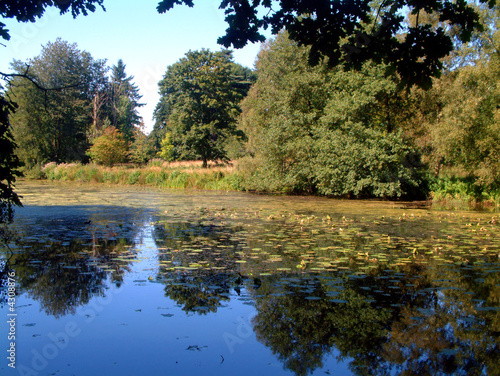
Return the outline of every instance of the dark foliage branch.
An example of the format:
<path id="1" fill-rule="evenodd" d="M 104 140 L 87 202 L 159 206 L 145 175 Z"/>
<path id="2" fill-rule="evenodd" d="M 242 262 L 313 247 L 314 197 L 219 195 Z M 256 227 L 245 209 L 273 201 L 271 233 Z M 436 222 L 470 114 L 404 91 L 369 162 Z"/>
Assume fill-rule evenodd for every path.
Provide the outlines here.
<path id="1" fill-rule="evenodd" d="M 57 8 L 62 15 L 70 11 L 74 19 L 81 14 L 85 16 L 90 12 L 94 12 L 99 5 L 105 11 L 103 4 L 104 0 L 25 0 L 21 1 L 17 0 L 2 0 L 0 3 L 0 18 L 12 18 L 19 22 L 33 22 L 42 17 L 47 8 L 52 7 Z M 0 21 L 0 36 L 5 40 L 9 40 L 10 36 L 5 24 Z"/>
<path id="2" fill-rule="evenodd" d="M 4 223 L 12 220 L 13 214 L 13 205 L 21 206 L 20 198 L 14 190 L 14 182 L 21 174 L 18 169 L 21 165 L 19 159 L 15 153 L 16 145 L 12 133 L 9 121 L 9 117 L 16 109 L 16 104 L 8 100 L 0 93 L 0 223 Z"/>
<path id="3" fill-rule="evenodd" d="M 8 73 L 0 72 L 0 77 L 6 81 L 7 81 L 10 86 L 10 80 L 17 77 L 26 79 L 32 83 L 36 88 L 46 93 L 50 91 L 61 91 L 65 89 L 74 88 L 80 86 L 83 82 L 78 82 L 70 85 L 66 85 L 57 87 L 48 88 L 39 83 L 35 78 L 29 75 L 29 70 L 30 66 L 28 64 L 24 73 Z"/>
<path id="4" fill-rule="evenodd" d="M 277 1 L 265 0 L 223 0 L 219 7 L 225 10 L 227 25 L 226 34 L 218 39 L 218 43 L 226 47 L 242 48 L 249 42 L 261 42 L 266 39 L 260 31 L 270 29 L 273 35 L 286 28 L 291 38 L 299 44 L 311 46 L 309 58 L 311 64 L 315 65 L 325 57 L 332 66 L 344 63 L 347 68 L 359 69 L 363 63 L 369 60 L 387 64 L 390 72 L 398 72 L 404 85 L 428 88 L 431 84 L 431 77 L 439 77 L 443 66 L 441 60 L 453 50 L 453 39 L 447 28 L 459 28 L 458 39 L 463 42 L 468 42 L 473 32 L 482 29 L 477 12 L 464 0 L 383 0 L 375 11 L 370 5 L 371 0 L 281 0 Z M 407 10 L 416 16 L 422 11 L 439 14 L 439 21 L 448 26 L 433 28 L 427 24 L 407 26 L 403 13 Z M 158 5 L 157 10 L 162 14 L 177 5 L 183 4 L 193 7 L 193 0 L 163 0 Z M 496 0 L 479 0 L 491 8 L 496 4 Z M 278 5 L 274 10 L 273 3 Z"/>

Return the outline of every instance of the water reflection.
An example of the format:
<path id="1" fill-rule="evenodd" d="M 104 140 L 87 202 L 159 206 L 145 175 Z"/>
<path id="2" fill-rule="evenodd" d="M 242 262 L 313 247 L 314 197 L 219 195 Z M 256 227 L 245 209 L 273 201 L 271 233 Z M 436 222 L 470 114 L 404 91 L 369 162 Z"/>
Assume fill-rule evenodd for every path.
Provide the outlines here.
<path id="1" fill-rule="evenodd" d="M 97 297 L 104 297 L 110 285 L 128 291 L 127 277 L 135 265 L 143 265 L 149 277 L 140 287 L 145 292 L 160 283 L 164 296 L 154 296 L 160 306 L 165 299 L 175 302 L 189 317 L 212 317 L 234 308 L 236 300 L 254 307 L 251 323 L 257 341 L 266 346 L 280 361 L 284 369 L 297 375 L 306 375 L 321 371 L 333 356 L 348 364 L 353 375 L 418 375 L 497 374 L 500 361 L 500 295 L 499 224 L 476 215 L 458 216 L 452 213 L 417 212 L 408 214 L 399 212 L 370 215 L 304 211 L 300 214 L 288 209 L 199 205 L 162 211 L 122 207 L 51 207 L 48 213 L 28 213 L 12 227 L 20 240 L 3 251 L 3 270 L 15 268 L 20 290 L 39 302 L 46 313 L 56 317 L 71 315 Z M 168 313 L 157 317 L 185 325 L 185 321 Z M 154 328 L 158 323 L 152 320 L 149 325 Z"/>
<path id="2" fill-rule="evenodd" d="M 85 305 L 95 296 L 103 297 L 110 281 L 118 288 L 123 280 L 123 276 L 130 268 L 130 263 L 135 260 L 135 252 L 131 250 L 140 228 L 133 224 L 143 219 L 143 212 L 138 218 L 136 213 L 120 210 L 112 216 L 107 215 L 105 210 L 94 210 L 88 213 L 83 211 L 77 215 L 69 215 L 58 217 L 33 215 L 15 223 L 13 229 L 16 233 L 16 241 L 8 248 L 9 257 L 5 259 L 4 269 L 12 269 L 16 271 L 16 282 L 21 290 L 39 302 L 47 314 L 57 317 L 75 313 L 78 307 Z M 82 209 L 77 207 L 73 211 L 77 212 Z M 61 208 L 52 208 L 53 211 Z"/>
<path id="3" fill-rule="evenodd" d="M 214 211 L 213 216 L 186 223 L 161 222 L 155 226 L 155 239 L 163 246 L 162 257 L 165 267 L 167 295 L 182 305 L 184 310 L 201 313 L 214 312 L 229 296 L 229 289 L 245 282 L 255 304 L 256 312 L 252 324 L 258 340 L 270 348 L 286 368 L 298 375 L 307 375 L 322 367 L 324 358 L 335 349 L 340 353 L 340 359 L 350 359 L 350 370 L 359 375 L 405 374 L 494 374 L 499 355 L 499 289 L 498 256 L 486 248 L 498 246 L 488 240 L 491 236 L 481 236 L 473 243 L 460 231 L 448 236 L 453 229 L 417 218 L 387 218 L 371 221 L 326 218 L 327 225 L 333 230 L 329 233 L 309 216 L 296 217 L 292 222 L 274 217 L 247 229 L 244 215 L 234 227 L 225 227 L 215 220 L 223 217 L 229 224 L 234 215 Z M 453 247 L 469 246 L 468 253 Z M 213 270 L 221 268 L 227 273 L 218 274 Z M 400 226 L 401 221 L 408 221 L 411 226 Z"/>

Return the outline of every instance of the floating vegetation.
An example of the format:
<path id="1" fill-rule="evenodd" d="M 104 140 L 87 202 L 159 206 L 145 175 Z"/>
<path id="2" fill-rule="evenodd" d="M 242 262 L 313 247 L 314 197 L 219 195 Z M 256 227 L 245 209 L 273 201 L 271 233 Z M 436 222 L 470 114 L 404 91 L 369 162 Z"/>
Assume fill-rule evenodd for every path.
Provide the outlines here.
<path id="1" fill-rule="evenodd" d="M 105 296 L 110 285 L 131 286 L 136 290 L 160 288 L 161 298 L 174 302 L 176 311 L 157 314 L 159 326 L 178 322 L 185 313 L 198 317 L 213 315 L 236 300 L 254 312 L 251 327 L 259 341 L 270 347 L 285 363 L 294 357 L 289 351 L 292 347 L 299 354 L 311 354 L 309 368 L 313 370 L 332 346 L 364 367 L 369 367 L 366 354 L 380 362 L 380 369 L 407 357 L 432 360 L 434 374 L 440 374 L 439 364 L 452 364 L 457 374 L 468 367 L 490 369 L 500 357 L 498 349 L 500 326 L 500 219 L 490 213 L 435 211 L 407 208 L 404 203 L 342 201 L 299 197 L 269 197 L 201 192 L 196 195 L 155 191 L 128 191 L 119 189 L 73 193 L 66 185 L 64 194 L 51 185 L 45 190 L 35 188 L 12 227 L 20 239 L 9 244 L 9 267 L 16 267 L 19 287 L 39 301 L 44 311 L 57 317 L 74 313 L 77 307 L 87 305 L 92 299 Z M 202 347 L 191 345 L 190 351 L 200 351 Z M 89 200 L 82 206 L 81 197 Z"/>

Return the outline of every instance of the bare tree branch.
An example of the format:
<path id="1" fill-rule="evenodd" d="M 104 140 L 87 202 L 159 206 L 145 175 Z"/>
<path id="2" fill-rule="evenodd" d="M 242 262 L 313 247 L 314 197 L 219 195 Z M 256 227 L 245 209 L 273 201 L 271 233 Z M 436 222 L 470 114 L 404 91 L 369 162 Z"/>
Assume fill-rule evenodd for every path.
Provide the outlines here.
<path id="1" fill-rule="evenodd" d="M 61 87 L 47 88 L 38 83 L 34 78 L 29 76 L 28 73 L 29 69 L 29 65 L 28 64 L 26 71 L 23 73 L 8 73 L 0 72 L 0 75 L 4 80 L 9 81 L 10 78 L 20 77 L 28 80 L 32 83 L 39 89 L 45 92 L 52 91 L 60 91 L 65 89 L 72 88 L 80 86 L 82 82 L 81 81 L 75 84 L 62 86 Z"/>

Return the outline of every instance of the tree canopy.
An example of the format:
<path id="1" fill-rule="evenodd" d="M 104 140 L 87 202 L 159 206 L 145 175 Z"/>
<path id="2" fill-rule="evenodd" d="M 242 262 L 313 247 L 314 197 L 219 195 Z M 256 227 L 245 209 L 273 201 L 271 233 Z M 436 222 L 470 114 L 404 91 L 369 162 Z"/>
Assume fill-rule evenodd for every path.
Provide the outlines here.
<path id="1" fill-rule="evenodd" d="M 386 64 L 388 71 L 397 71 L 405 85 L 416 85 L 427 88 L 432 84 L 431 77 L 438 77 L 441 73 L 442 59 L 452 51 L 455 39 L 465 42 L 469 41 L 474 30 L 482 29 L 478 12 L 467 1 L 429 0 L 418 1 L 410 0 L 388 0 L 384 1 L 360 0 L 308 0 L 290 1 L 282 0 L 275 2 L 268 0 L 223 0 L 219 7 L 225 11 L 228 27 L 225 35 L 219 38 L 218 42 L 227 48 L 231 46 L 241 48 L 249 42 L 262 42 L 266 39 L 260 30 L 270 29 L 274 35 L 284 28 L 289 32 L 290 38 L 302 46 L 310 46 L 309 61 L 317 65 L 325 56 L 332 67 L 342 61 L 346 62 L 346 68 L 354 67 L 360 69 L 363 63 L 370 60 Z M 193 6 L 193 0 L 162 0 L 157 8 L 161 14 L 178 4 Z M 418 16 L 423 12 L 438 14 L 440 25 L 436 28 Z M 417 17 L 414 25 L 406 24 L 404 13 L 407 11 Z M 496 0 L 479 0 L 493 8 Z"/>
<path id="2" fill-rule="evenodd" d="M 21 1 L 13 0 L 9 0 L 0 2 L 0 16 L 3 18 L 11 18 L 15 19 L 19 22 L 34 22 L 43 16 L 47 8 L 52 7 L 59 9 L 61 15 L 70 12 L 74 18 L 81 14 L 86 15 L 90 12 L 94 12 L 99 5 L 104 10 L 103 1 L 105 0 L 66 0 L 62 1 L 44 0 L 25 0 Z M 10 40 L 10 35 L 4 23 L 0 22 L 0 36 L 5 40 Z"/>
<path id="3" fill-rule="evenodd" d="M 132 141 L 134 137 L 134 129 L 141 124 L 142 119 L 138 112 L 138 108 L 144 105 L 138 101 L 143 97 L 139 93 L 139 89 L 133 82 L 134 77 L 126 74 L 126 66 L 121 58 L 111 69 L 111 91 L 110 95 L 111 117 L 111 124 L 122 132 L 126 140 Z"/>
<path id="4" fill-rule="evenodd" d="M 50 161 L 63 162 L 83 160 L 88 146 L 87 132 L 92 120 L 90 108 L 95 93 L 100 91 L 105 85 L 106 77 L 105 60 L 95 60 L 88 52 L 79 50 L 77 45 L 59 39 L 44 46 L 40 55 L 25 62 L 14 61 L 13 67 L 18 73 L 27 75 L 32 81 L 17 76 L 12 82 L 10 92 L 15 97 L 20 109 L 11 118 L 14 135 L 20 148 L 19 155 L 24 163 L 29 167 Z M 62 89 L 46 92 L 42 91 L 32 83 L 46 87 L 58 87 Z"/>
<path id="5" fill-rule="evenodd" d="M 248 88 L 243 82 L 241 75 L 233 75 L 234 65 L 231 52 L 227 51 L 214 52 L 203 49 L 199 51 L 190 51 L 176 63 L 168 67 L 164 77 L 159 83 L 160 91 L 160 100 L 155 110 L 156 132 L 171 132 L 176 154 L 178 159 L 195 158 L 200 158 L 206 168 L 208 160 L 227 160 L 224 142 L 229 136 L 236 133 L 236 118 L 240 111 L 238 105 Z"/>
<path id="6" fill-rule="evenodd" d="M 16 153 L 28 169 L 50 162 L 88 162 L 88 149 L 109 128 L 118 129 L 125 140 L 125 155 L 129 144 L 133 145 L 135 160 L 142 160 L 149 151 L 145 136 L 141 131 L 142 119 L 136 110 L 141 104 L 137 102 L 141 97 L 132 77 L 125 74 L 125 65 L 121 59 L 110 70 L 105 60 L 95 59 L 88 52 L 80 50 L 77 45 L 58 38 L 56 41 L 43 46 L 41 54 L 24 62 L 14 60 L 12 67 L 18 75 L 11 79 L 9 89 L 6 93 L 9 97 L 16 98 L 19 108 L 10 118 L 13 134 L 19 147 Z M 45 88 L 58 88 L 54 90 L 39 90 Z M 137 143 L 133 142 L 136 137 L 141 138 Z"/>
<path id="7" fill-rule="evenodd" d="M 14 190 L 14 184 L 17 176 L 20 176 L 19 168 L 21 167 L 21 163 L 18 157 L 15 153 L 17 146 L 13 138 L 9 117 L 15 112 L 17 104 L 10 99 L 4 96 L 4 88 L 0 84 L 0 198 L 0 206 L 1 214 L 0 223 L 5 222 L 12 218 L 12 205 L 21 205 L 20 199 Z M 15 19 L 19 22 L 33 22 L 42 17 L 48 7 L 55 7 L 59 9 L 61 14 L 70 12 L 74 18 L 81 14 L 86 15 L 90 12 L 94 12 L 97 5 L 103 8 L 103 0 L 67 0 L 63 1 L 43 0 L 28 0 L 22 1 L 10 0 L 0 2 L 0 17 L 3 19 Z M 4 23 L 0 21 L 0 37 L 5 40 L 9 40 L 10 36 L 9 31 Z M 0 71 L 0 77 L 5 80 L 14 76 Z M 38 89 L 47 89 L 42 87 L 38 85 Z M 22 73 L 21 75 L 29 78 Z"/>
<path id="8" fill-rule="evenodd" d="M 384 76 L 384 66 L 366 63 L 360 71 L 345 72 L 339 67 L 332 69 L 323 64 L 312 67 L 307 63 L 308 47 L 302 47 L 288 38 L 288 33 L 283 32 L 263 46 L 256 64 L 258 79 L 243 102 L 240 126 L 248 138 L 248 156 L 242 168 L 247 177 L 247 189 L 267 191 L 320 193 L 324 195 L 362 197 L 415 197 L 425 194 L 425 185 L 421 176 L 421 166 L 417 159 L 410 163 L 416 151 L 403 136 L 397 120 L 400 115 L 398 105 L 403 100 L 399 96 L 395 80 Z"/>

